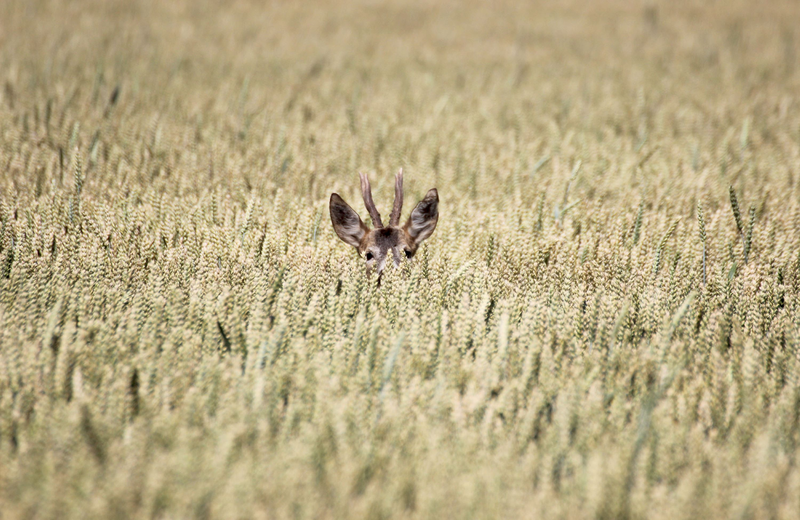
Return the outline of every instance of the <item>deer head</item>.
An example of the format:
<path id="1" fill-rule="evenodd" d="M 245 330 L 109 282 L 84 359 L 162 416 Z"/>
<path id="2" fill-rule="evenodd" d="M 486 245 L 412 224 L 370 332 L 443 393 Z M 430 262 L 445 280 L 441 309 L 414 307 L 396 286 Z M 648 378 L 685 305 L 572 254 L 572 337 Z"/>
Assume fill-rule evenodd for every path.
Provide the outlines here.
<path id="1" fill-rule="evenodd" d="M 375 227 L 371 229 L 367 227 L 356 212 L 336 193 L 331 194 L 329 208 L 334 230 L 341 240 L 357 249 L 365 258 L 368 271 L 376 270 L 380 278 L 390 254 L 395 267 L 399 265 L 403 258 L 412 259 L 420 244 L 432 235 L 438 222 L 438 193 L 436 189 L 429 190 L 426 195 L 415 207 L 404 225 L 399 225 L 403 201 L 403 174 L 402 169 L 396 174 L 395 185 L 395 197 L 388 227 L 384 226 L 372 198 L 370 183 L 366 175 L 360 174 L 362 196 L 367 210 Z"/>

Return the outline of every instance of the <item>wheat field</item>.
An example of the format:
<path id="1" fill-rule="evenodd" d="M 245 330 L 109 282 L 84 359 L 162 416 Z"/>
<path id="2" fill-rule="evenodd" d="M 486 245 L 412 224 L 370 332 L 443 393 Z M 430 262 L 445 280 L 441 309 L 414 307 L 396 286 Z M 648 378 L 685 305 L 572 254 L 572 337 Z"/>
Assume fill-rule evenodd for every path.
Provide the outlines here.
<path id="1" fill-rule="evenodd" d="M 576 2 L 280 2 L 4 0 L 0 10 L 0 519 L 219 518 L 604 518 L 800 518 L 800 28 L 797 2 Z M 369 173 L 379 210 L 388 214 L 397 169 L 406 171 L 405 216 L 430 187 L 440 192 L 439 225 L 412 261 L 385 272 L 379 288 L 355 251 L 335 237 L 328 212 L 328 196 L 337 191 L 366 219 L 356 174 Z"/>

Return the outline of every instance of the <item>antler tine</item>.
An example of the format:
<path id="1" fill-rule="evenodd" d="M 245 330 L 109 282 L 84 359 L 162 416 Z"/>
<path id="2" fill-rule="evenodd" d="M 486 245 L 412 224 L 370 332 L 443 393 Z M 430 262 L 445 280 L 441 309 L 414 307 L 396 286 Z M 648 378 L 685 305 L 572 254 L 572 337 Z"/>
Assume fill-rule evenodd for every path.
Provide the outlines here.
<path id="1" fill-rule="evenodd" d="M 375 227 L 378 228 L 383 228 L 381 217 L 374 203 L 371 192 L 371 187 L 367 175 L 363 173 L 360 173 L 361 189 L 366 208 L 369 213 Z"/>
<path id="2" fill-rule="evenodd" d="M 398 226 L 399 224 L 403 202 L 403 171 L 401 167 L 396 175 L 395 184 L 395 197 L 392 212 L 390 218 L 390 226 Z"/>

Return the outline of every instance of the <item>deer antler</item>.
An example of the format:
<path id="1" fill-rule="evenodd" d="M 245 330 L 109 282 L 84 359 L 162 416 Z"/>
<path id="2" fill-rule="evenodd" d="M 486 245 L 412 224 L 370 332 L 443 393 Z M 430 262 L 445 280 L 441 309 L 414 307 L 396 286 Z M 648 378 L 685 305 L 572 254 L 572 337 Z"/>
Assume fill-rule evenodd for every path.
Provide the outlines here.
<path id="1" fill-rule="evenodd" d="M 376 207 L 372 197 L 370 184 L 366 174 L 360 173 L 362 196 L 364 200 L 366 208 L 369 213 L 375 227 L 378 228 L 383 228 L 381 217 Z"/>
<path id="2" fill-rule="evenodd" d="M 403 171 L 401 167 L 399 171 L 396 175 L 395 184 L 395 197 L 392 212 L 390 218 L 390 226 L 398 226 L 400 218 L 403 202 Z"/>

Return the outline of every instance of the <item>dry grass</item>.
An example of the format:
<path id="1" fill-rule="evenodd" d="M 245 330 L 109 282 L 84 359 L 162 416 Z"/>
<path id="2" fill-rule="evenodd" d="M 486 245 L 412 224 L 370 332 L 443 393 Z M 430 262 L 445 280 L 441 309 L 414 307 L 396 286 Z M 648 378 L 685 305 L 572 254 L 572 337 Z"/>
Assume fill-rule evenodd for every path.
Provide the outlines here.
<path id="1" fill-rule="evenodd" d="M 800 38 L 797 3 L 558 2 L 538 5 L 442 3 L 269 4 L 193 2 L 42 1 L 8 0 L 0 9 L 0 518 L 797 518 L 800 510 L 800 302 Z M 405 168 L 407 201 L 436 186 L 441 196 L 439 227 L 411 264 L 386 274 L 380 289 L 364 277 L 361 259 L 333 235 L 326 200 L 333 190 L 358 203 L 357 170 L 371 172 L 376 201 L 386 211 L 398 167 Z"/>

